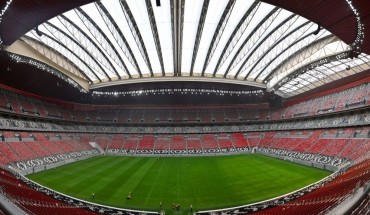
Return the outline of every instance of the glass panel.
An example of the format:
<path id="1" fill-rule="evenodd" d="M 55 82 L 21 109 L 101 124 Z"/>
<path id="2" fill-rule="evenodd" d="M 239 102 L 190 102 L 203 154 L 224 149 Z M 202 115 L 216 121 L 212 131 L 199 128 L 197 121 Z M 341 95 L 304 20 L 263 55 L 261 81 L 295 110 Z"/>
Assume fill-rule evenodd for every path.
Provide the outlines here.
<path id="1" fill-rule="evenodd" d="M 199 48 L 197 53 L 196 60 L 194 66 L 194 73 L 198 73 L 201 74 L 208 50 L 209 46 L 211 42 L 219 21 L 224 10 L 228 2 L 229 1 L 217 0 L 212 0 L 209 4 L 203 29 L 200 42 Z"/>
<path id="2" fill-rule="evenodd" d="M 186 1 L 185 1 L 183 30 L 182 53 L 181 69 L 181 73 L 190 73 L 191 67 L 192 56 L 194 47 L 195 39 L 197 32 L 198 25 L 200 17 L 202 7 L 203 3 L 203 0 L 188 0 Z"/>
<path id="3" fill-rule="evenodd" d="M 126 1 L 132 13 L 137 25 L 139 26 L 139 30 L 140 32 L 145 45 L 146 50 L 148 54 L 153 72 L 154 73 L 162 73 L 161 67 L 156 48 L 150 23 L 148 15 L 146 8 L 145 0 L 128 0 L 130 1 Z"/>
<path id="4" fill-rule="evenodd" d="M 242 18 L 252 5 L 253 1 L 237 0 L 234 5 L 233 8 L 223 32 L 222 36 L 219 41 L 218 45 L 215 50 L 213 55 L 206 69 L 206 73 L 213 74 L 220 56 L 230 37 L 240 20 Z M 220 74 L 222 73 L 217 73 Z"/>
<path id="5" fill-rule="evenodd" d="M 161 3 L 161 7 L 155 7 L 156 3 L 155 4 L 155 0 L 152 0 L 152 3 L 155 17 L 159 36 L 161 47 L 165 72 L 167 74 L 172 74 L 174 73 L 173 50 L 171 22 L 171 15 L 170 0 L 162 0 Z"/>
<path id="6" fill-rule="evenodd" d="M 260 80 L 264 79 L 278 66 L 286 59 L 290 56 L 291 56 L 296 52 L 300 50 L 304 47 L 316 41 L 321 38 L 322 38 L 331 34 L 331 33 L 325 30 L 322 30 L 319 34 L 318 36 L 310 36 L 299 42 L 290 47 L 289 46 L 291 45 L 291 41 L 297 41 L 288 37 L 287 39 L 288 41 L 282 43 L 284 44 L 281 50 L 276 50 L 276 52 L 272 51 L 270 55 L 265 57 L 266 60 L 258 67 L 258 72 L 262 72 L 260 76 Z M 282 52 L 280 52 L 284 50 L 286 51 Z"/>
<path id="7" fill-rule="evenodd" d="M 227 78 L 234 78 L 239 71 L 238 79 L 243 79 L 248 74 L 247 80 L 261 82 L 274 71 L 272 79 L 266 86 L 271 87 L 303 66 L 328 56 L 348 51 L 350 46 L 339 40 L 335 41 L 335 37 L 326 37 L 332 34 L 324 29 L 317 35 L 311 35 L 317 28 L 316 24 L 311 22 L 299 29 L 296 28 L 307 22 L 306 18 L 295 16 L 274 32 L 275 28 L 293 14 L 288 11 L 279 8 L 266 22 L 260 23 L 276 7 L 265 3 L 241 0 L 237 0 L 221 25 L 221 33 L 217 34 L 215 45 L 210 47 L 214 35 L 222 15 L 229 1 L 219 0 L 212 0 L 209 4 L 197 54 L 194 64 L 194 74 L 201 74 L 204 64 L 206 76 L 211 76 L 215 71 L 217 77 L 222 77 L 227 73 Z M 40 37 L 31 31 L 27 35 L 50 47 L 63 55 L 84 72 L 93 81 L 100 79 L 107 82 L 106 72 L 110 78 L 115 79 L 119 76 L 127 77 L 127 71 L 135 78 L 141 73 L 146 78 L 150 73 L 147 60 L 143 50 L 145 46 L 153 72 L 162 75 L 162 69 L 145 0 L 130 0 L 126 1 L 139 30 L 144 46 L 142 46 L 137 33 L 134 29 L 132 20 L 128 20 L 128 13 L 120 0 L 102 0 L 101 3 L 106 9 L 109 15 L 105 14 L 96 2 L 80 7 L 87 15 L 90 21 L 76 9 L 63 14 L 77 26 L 76 28 L 59 16 L 49 20 L 58 30 L 46 23 L 39 25 L 41 31 L 68 47 L 71 51 L 44 36 Z M 350 75 L 368 70 L 370 66 L 368 55 L 361 54 L 360 58 L 348 59 L 332 62 L 309 71 L 283 85 L 279 91 L 288 96 L 295 95 L 313 88 Z M 183 37 L 181 55 L 181 70 L 183 76 L 189 74 L 200 17 L 204 0 L 186 0 L 184 7 Z M 174 73 L 174 51 L 172 33 L 170 0 L 162 0 L 161 7 L 156 7 L 156 0 L 151 0 L 162 54 L 165 73 L 169 76 Z M 251 12 L 236 33 L 232 35 L 236 27 L 249 10 Z M 131 56 L 128 48 L 121 45 L 124 38 L 134 54 Z M 324 42 L 311 45 L 324 37 Z M 211 56 L 205 63 L 207 54 L 210 50 Z M 68 36 L 79 42 L 76 45 Z M 119 28 L 112 30 L 115 22 Z M 113 19 L 107 23 L 108 15 Z M 118 31 L 122 31 L 123 37 L 119 36 Z"/>
<path id="8" fill-rule="evenodd" d="M 111 32 L 116 32 L 116 30 L 114 29 L 109 29 L 103 18 L 103 17 L 107 20 L 106 15 L 99 13 L 97 4 L 88 4 L 80 8 L 93 20 L 93 21 L 103 32 L 108 39 L 110 43 L 110 44 L 105 43 L 101 44 L 102 49 L 107 50 L 109 50 L 107 52 L 108 56 L 115 60 L 113 61 L 118 63 L 120 70 L 124 70 L 122 69 L 121 60 L 119 59 L 122 59 L 128 71 L 131 75 L 136 74 L 138 73 L 134 65 L 127 57 L 128 52 L 125 48 L 125 53 L 115 39 Z M 118 57 L 110 46 L 113 46 L 117 52 L 120 57 L 121 58 Z M 120 75 L 124 71 L 118 71 Z M 112 25 L 110 28 L 114 28 Z"/>
<path id="9" fill-rule="evenodd" d="M 253 48 L 258 42 L 261 38 L 261 36 L 265 34 L 269 26 L 261 25 L 261 22 L 275 7 L 271 5 L 263 3 L 261 4 L 251 22 L 233 50 L 224 64 L 220 67 L 220 71 L 226 72 L 230 65 L 230 69 L 227 74 L 234 77 L 245 57 Z M 258 30 L 252 35 L 247 43 L 243 46 L 243 43 L 257 26 L 259 26 Z M 233 62 L 232 61 L 237 52 L 240 47 L 242 47 L 242 51 L 241 51 Z"/>
<path id="10" fill-rule="evenodd" d="M 267 15 L 274 9 L 274 6 L 268 4 L 262 3 L 260 5 L 254 14 L 252 19 L 247 27 L 243 26 L 245 28 L 244 32 L 240 32 L 242 33 L 242 35 L 238 41 L 232 41 L 236 43 L 231 45 L 232 49 L 228 50 L 227 57 L 218 70 L 218 73 L 225 73 L 227 70 L 233 58 L 238 50 L 242 45 L 245 40 L 247 39 L 250 34 L 260 23 L 265 17 Z M 230 76 L 231 75 L 235 75 L 236 71 L 229 71 Z"/>
<path id="11" fill-rule="evenodd" d="M 103 4 L 107 9 L 121 30 L 127 41 L 130 46 L 139 67 L 141 73 L 144 74 L 150 74 L 149 68 L 145 62 L 143 57 L 136 42 L 132 32 L 126 19 L 123 13 L 123 9 L 120 4 L 119 1 L 105 0 L 107 1 L 102 1 Z"/>

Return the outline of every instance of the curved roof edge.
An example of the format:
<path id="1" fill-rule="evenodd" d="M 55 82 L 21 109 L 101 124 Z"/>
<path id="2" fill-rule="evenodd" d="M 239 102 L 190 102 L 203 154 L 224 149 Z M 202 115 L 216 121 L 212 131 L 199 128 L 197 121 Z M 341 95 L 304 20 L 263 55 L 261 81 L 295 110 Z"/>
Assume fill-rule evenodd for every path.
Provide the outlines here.
<path id="1" fill-rule="evenodd" d="M 235 79 L 215 78 L 211 77 L 196 77 L 192 76 L 186 77 L 187 76 L 183 76 L 179 77 L 152 77 L 136 79 L 132 79 L 120 80 L 108 82 L 98 83 L 90 86 L 90 90 L 99 88 L 120 85 L 139 83 L 149 83 L 154 81 L 157 82 L 197 82 L 218 83 L 223 83 L 240 85 L 247 86 L 251 86 L 260 88 L 265 89 L 267 85 L 249 81 L 247 81 Z"/>

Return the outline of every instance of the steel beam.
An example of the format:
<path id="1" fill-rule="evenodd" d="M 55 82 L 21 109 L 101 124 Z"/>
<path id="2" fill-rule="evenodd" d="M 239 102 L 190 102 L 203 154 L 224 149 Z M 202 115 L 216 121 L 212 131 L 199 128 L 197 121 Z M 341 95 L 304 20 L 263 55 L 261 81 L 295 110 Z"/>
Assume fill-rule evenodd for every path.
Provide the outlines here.
<path id="1" fill-rule="evenodd" d="M 191 64 L 190 75 L 191 77 L 193 74 L 194 65 L 196 60 L 197 54 L 199 47 L 202 35 L 202 30 L 203 32 L 204 25 L 206 18 L 207 13 L 210 0 L 204 0 L 202 7 L 200 18 L 198 24 L 197 33 L 195 38 L 195 42 L 193 52 Z"/>
<path id="2" fill-rule="evenodd" d="M 62 34 L 64 38 L 66 38 L 73 43 L 79 47 L 83 52 L 87 54 L 94 63 L 100 68 L 101 72 L 105 73 L 104 72 L 104 70 L 100 64 L 91 53 L 87 50 L 79 43 L 73 38 L 60 29 L 56 26 L 49 22 L 46 22 L 45 24 L 51 27 L 58 32 Z M 102 81 L 95 73 L 94 74 L 100 82 Z M 55 35 L 49 30 L 49 31 L 55 38 Z M 56 37 L 59 41 L 61 39 L 57 37 Z M 106 73 L 104 74 L 107 76 L 108 76 Z M 48 30 L 47 26 L 46 27 Z"/>
<path id="3" fill-rule="evenodd" d="M 89 82 L 93 82 L 92 81 L 80 67 L 70 60 L 70 58 L 61 53 L 54 48 L 50 46 L 51 45 L 44 42 L 45 41 L 40 41 L 30 37 L 26 35 L 25 35 L 20 39 L 25 38 L 38 44 L 40 46 L 49 50 L 49 52 L 52 52 L 57 55 L 61 57 L 66 61 L 70 63 L 74 67 L 78 70 L 79 74 L 86 78 Z M 90 70 L 91 73 L 95 75 L 95 77 L 97 77 L 96 75 L 90 67 L 77 55 L 65 45 L 47 34 L 48 33 L 43 32 L 43 37 L 44 37 L 52 41 L 65 49 L 75 57 Z M 44 51 L 43 54 L 47 57 Z M 68 70 L 70 69 L 66 68 L 64 68 Z M 29 42 L 25 41 L 26 42 L 28 43 Z M 53 59 L 49 58 L 50 59 L 52 60 Z"/>
<path id="4" fill-rule="evenodd" d="M 115 47 L 107 36 L 102 30 L 87 13 L 80 8 L 76 8 L 75 11 L 78 16 L 89 31 L 95 38 L 100 44 L 101 46 L 121 69 L 131 78 L 131 75 L 126 66 L 121 56 L 118 52 Z M 121 76 L 117 73 L 119 77 L 121 80 Z"/>
<path id="5" fill-rule="evenodd" d="M 274 84 L 273 86 L 269 87 L 269 90 L 274 89 L 275 91 L 290 81 L 304 73 L 305 73 L 313 68 L 329 63 L 333 61 L 339 61 L 337 60 L 348 58 L 351 51 L 344 51 L 333 55 L 318 59 L 303 66 L 291 73 L 279 81 Z"/>
<path id="6" fill-rule="evenodd" d="M 237 59 L 239 55 L 243 49 L 247 50 L 254 45 L 252 41 L 251 43 L 250 41 L 252 37 L 255 41 L 256 40 L 260 39 L 260 37 L 267 29 L 272 23 L 275 20 L 272 18 L 282 10 L 276 7 L 267 15 L 261 20 L 259 24 L 255 27 L 244 41 L 232 59 L 224 75 L 224 78 L 226 78 L 229 72 L 237 63 L 241 61 L 241 59 Z M 257 32 L 261 30 L 262 28 L 262 32 Z M 248 45 L 248 46 L 245 45 L 249 44 Z"/>
<path id="7" fill-rule="evenodd" d="M 218 70 L 223 64 L 229 56 L 233 50 L 252 20 L 260 5 L 260 1 L 254 1 L 254 2 L 245 14 L 241 19 L 231 35 L 228 40 L 222 52 L 216 65 L 215 70 L 213 74 L 213 76 L 215 76 Z"/>
<path id="8" fill-rule="evenodd" d="M 278 33 L 278 32 L 283 31 L 283 34 L 287 31 L 294 22 L 295 21 L 297 20 L 298 16 L 297 16 L 293 14 L 287 18 L 278 25 L 257 44 L 251 52 L 250 51 L 247 57 L 242 64 L 235 76 L 236 77 L 240 74 L 248 61 L 257 50 L 258 49 L 263 45 L 265 41 L 267 41 L 273 36 Z M 248 77 L 252 70 L 250 70 L 245 77 L 244 79 L 245 81 L 247 77 L 247 75 Z M 292 22 L 288 22 L 292 20 L 294 21 Z M 273 48 L 269 47 L 270 50 Z M 273 43 L 275 42 L 277 41 L 273 41 Z M 277 43 L 273 44 L 276 45 L 276 44 Z M 287 25 L 285 24 L 288 23 Z M 280 36 L 282 35 L 281 33 Z"/>
<path id="9" fill-rule="evenodd" d="M 210 44 L 203 67 L 202 71 L 202 75 L 203 77 L 206 69 L 206 68 L 208 65 L 221 38 L 224 30 L 227 24 L 229 18 L 231 14 L 235 4 L 236 0 L 230 0 L 227 5 L 219 21 L 216 29 Z"/>
<path id="10" fill-rule="evenodd" d="M 142 76 L 141 71 L 136 59 L 131 49 L 131 48 L 122 32 L 118 25 L 105 7 L 101 2 L 102 1 L 96 1 L 95 4 L 102 18 L 114 39 L 128 60 L 131 64 L 136 70 L 140 76 L 141 78 Z"/>
<path id="11" fill-rule="evenodd" d="M 160 39 L 158 33 L 158 31 L 154 14 L 153 8 L 151 2 L 151 0 L 145 0 L 146 5 L 149 19 L 152 31 L 153 37 L 155 44 L 157 52 L 158 57 L 160 62 L 162 75 L 165 76 L 165 72 L 164 68 L 163 57 L 161 47 Z"/>
<path id="12" fill-rule="evenodd" d="M 312 53 L 317 51 L 321 49 L 327 45 L 329 43 L 334 42 L 338 40 L 335 36 L 331 35 L 330 36 L 324 37 L 320 39 L 313 43 L 311 43 L 303 47 L 287 58 L 283 61 L 271 72 L 269 74 L 263 81 L 269 81 L 274 77 L 272 76 L 277 75 L 278 71 L 283 70 L 282 68 L 283 66 L 289 64 L 294 58 L 304 59 L 311 55 Z"/>
<path id="13" fill-rule="evenodd" d="M 90 44 L 93 48 L 97 50 L 97 53 L 94 54 L 101 54 L 99 55 L 103 58 L 97 60 L 105 60 L 108 64 L 103 63 L 105 62 L 101 62 L 104 66 L 108 67 L 112 67 L 111 68 L 118 78 L 120 76 L 116 70 L 113 65 L 101 49 L 94 41 L 94 40 L 84 32 L 73 22 L 67 17 L 66 16 L 62 14 L 63 15 L 57 16 L 60 21 L 66 28 L 76 39 L 79 37 L 79 43 L 86 42 L 90 43 L 84 45 L 88 46 Z M 103 70 L 107 78 L 111 81 L 111 77 Z M 76 33 L 78 33 L 81 35 L 76 35 Z M 88 41 L 83 41 L 85 39 Z"/>
<path id="14" fill-rule="evenodd" d="M 299 30 L 303 27 L 310 23 L 311 22 L 307 21 L 293 30 L 283 37 L 277 41 L 271 46 L 269 48 L 259 59 L 250 70 L 250 72 L 246 75 L 245 80 L 249 75 L 262 60 L 268 54 L 277 46 L 281 44 L 282 44 L 283 41 Z M 311 35 L 309 34 L 299 39 L 297 39 L 291 44 L 296 44 L 297 41 L 301 41 L 309 36 Z M 255 82 L 256 80 L 262 72 L 262 70 L 256 77 L 254 80 Z M 290 45 L 289 47 L 291 47 Z"/>
<path id="15" fill-rule="evenodd" d="M 120 5 L 130 29 L 135 41 L 144 60 L 147 65 L 152 77 L 154 76 L 152 68 L 150 61 L 145 45 L 138 27 L 134 17 L 126 1 L 127 0 L 120 0 Z"/>

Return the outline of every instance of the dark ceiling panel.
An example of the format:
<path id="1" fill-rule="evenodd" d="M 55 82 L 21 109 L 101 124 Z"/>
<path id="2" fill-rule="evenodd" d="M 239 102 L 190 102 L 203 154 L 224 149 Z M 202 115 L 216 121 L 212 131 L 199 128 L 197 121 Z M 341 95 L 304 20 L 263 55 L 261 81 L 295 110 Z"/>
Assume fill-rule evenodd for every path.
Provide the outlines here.
<path id="1" fill-rule="evenodd" d="M 317 23 L 320 22 L 322 26 L 331 32 L 345 42 L 349 44 L 353 42 L 357 33 L 357 25 L 355 17 L 345 0 L 341 1 L 314 0 L 306 1 L 277 0 L 261 0 L 264 2 L 279 6 L 283 8 L 291 11 Z M 365 38 L 362 47 L 362 51 L 370 55 L 370 1 L 366 0 L 353 0 L 352 3 L 358 9 L 361 19 L 361 20 L 365 27 Z"/>
<path id="2" fill-rule="evenodd" d="M 351 43 L 354 39 L 356 35 L 357 30 L 355 17 L 353 14 L 346 1 L 337 1 L 336 0 L 334 4 L 333 1 L 319 0 L 302 1 L 280 0 L 263 0 L 264 2 L 276 5 L 283 8 L 298 14 L 310 20 L 320 24 L 334 34 L 340 37 L 343 41 L 347 43 Z M 345 25 L 345 28 L 341 27 Z"/>
<path id="3" fill-rule="evenodd" d="M 44 22 L 64 12 L 94 1 L 92 0 L 47 0 L 14 0 L 11 4 L 6 12 L 3 17 L 2 22 L 0 25 L 0 34 L 5 45 L 9 45 L 11 44 L 20 37 L 35 27 Z"/>
<path id="4" fill-rule="evenodd" d="M 4 15 L 0 28 L 0 33 L 5 45 L 10 45 L 21 36 L 33 28 L 53 17 L 71 9 L 95 1 L 93 0 L 81 0 L 77 1 L 73 0 L 28 0 L 26 1 L 13 1 L 8 10 Z M 347 43 L 351 43 L 355 38 L 357 30 L 355 17 L 345 1 L 337 1 L 317 0 L 303 1 L 281 0 L 263 0 L 263 1 L 283 8 L 289 10 L 315 22 L 319 23 Z M 369 15 L 370 1 L 364 0 L 353 0 L 352 2 L 359 11 L 365 26 L 365 41 L 362 49 L 365 53 L 370 54 L 370 20 Z"/>
<path id="5" fill-rule="evenodd" d="M 370 1 L 368 0 L 355 0 L 357 1 L 353 1 L 353 3 L 358 10 L 361 17 L 361 21 L 365 24 L 365 38 L 364 42 L 362 46 L 362 51 L 366 53 L 370 53 Z"/>
<path id="6" fill-rule="evenodd" d="M 0 35 L 5 45 L 10 45 L 20 37 L 30 30 L 42 23 L 62 13 L 74 8 L 89 3 L 94 2 L 94 0 L 14 0 L 2 18 L 0 25 Z M 352 43 L 357 33 L 357 24 L 354 15 L 345 0 L 338 1 L 316 0 L 303 1 L 281 0 L 263 0 L 263 2 L 269 3 L 293 12 L 315 22 L 320 24 L 347 43 Z M 24 66 L 18 68 L 17 71 L 29 71 L 21 73 L 15 74 L 14 71 L 18 66 L 14 66 L 13 74 L 8 74 L 4 73 L 5 69 L 0 72 L 0 82 L 37 94 L 43 94 L 47 97 L 51 97 L 73 101 L 79 101 L 81 98 L 81 93 L 74 88 L 66 85 L 58 86 L 58 80 L 55 76 L 31 70 Z M 359 11 L 361 17 L 361 21 L 365 24 L 365 39 L 362 48 L 363 52 L 370 54 L 370 0 L 352 0 L 353 4 Z M 22 79 L 28 79 L 29 83 L 22 82 L 19 78 L 22 73 Z M 45 94 L 45 88 L 53 90 L 48 91 L 48 95 Z M 9 62 L 3 63 L 1 66 L 9 65 Z M 0 3 L 0 8 L 4 5 Z"/>

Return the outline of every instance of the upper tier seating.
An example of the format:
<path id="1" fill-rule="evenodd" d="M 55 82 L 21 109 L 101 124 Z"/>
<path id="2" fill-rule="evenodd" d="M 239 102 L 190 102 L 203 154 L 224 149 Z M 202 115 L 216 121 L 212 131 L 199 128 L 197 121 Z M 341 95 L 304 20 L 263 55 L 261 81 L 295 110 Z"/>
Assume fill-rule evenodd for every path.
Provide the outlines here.
<path id="1" fill-rule="evenodd" d="M 357 89 L 356 92 L 353 92 L 352 95 L 347 102 L 348 105 L 351 105 L 359 103 L 364 103 L 369 100 L 368 96 L 369 92 L 369 87 L 365 85 L 363 85 L 358 87 L 358 91 Z"/>
<path id="2" fill-rule="evenodd" d="M 199 117 L 201 122 L 212 122 L 212 118 L 213 118 L 212 116 L 212 112 L 208 111 L 200 111 L 198 114 Z"/>
<path id="3" fill-rule="evenodd" d="M 74 120 L 77 121 L 86 122 L 87 116 L 85 111 L 72 111 L 72 115 Z"/>
<path id="4" fill-rule="evenodd" d="M 156 122 L 156 119 L 158 119 L 158 113 L 153 111 L 151 112 L 144 112 L 143 116 L 144 122 Z"/>
<path id="5" fill-rule="evenodd" d="M 0 89 L 0 109 L 3 110 L 9 111 L 11 109 L 11 105 L 10 104 L 7 100 L 6 95 L 5 97 L 4 91 L 1 91 Z"/>
<path id="6" fill-rule="evenodd" d="M 100 111 L 98 112 L 96 117 L 97 121 L 102 122 L 113 122 L 115 119 L 117 122 L 117 115 L 118 113 L 114 111 Z"/>
<path id="7" fill-rule="evenodd" d="M 188 122 L 198 122 L 199 119 L 200 121 L 199 115 L 198 117 L 198 112 L 193 110 L 193 112 L 189 112 L 185 113 L 186 115 L 184 119 Z"/>
<path id="8" fill-rule="evenodd" d="M 140 123 L 143 118 L 144 114 L 143 112 L 131 112 L 130 118 L 129 119 L 131 123 Z"/>
<path id="9" fill-rule="evenodd" d="M 12 94 L 7 94 L 6 96 L 6 100 L 8 101 L 10 105 L 12 110 L 16 113 L 23 113 L 21 109 L 21 105 L 19 103 L 17 99 L 18 95 Z"/>
<path id="10" fill-rule="evenodd" d="M 61 115 L 62 118 L 66 120 L 73 120 L 73 116 L 70 110 L 66 109 L 60 108 L 59 111 Z"/>
<path id="11" fill-rule="evenodd" d="M 33 105 L 32 101 L 30 101 L 27 99 L 20 99 L 18 100 L 21 107 L 22 112 L 28 114 L 38 114 L 38 112 L 34 105 Z"/>
<path id="12" fill-rule="evenodd" d="M 237 122 L 241 121 L 260 120 L 277 120 L 314 115 L 360 107 L 370 105 L 369 97 L 370 91 L 370 84 L 366 83 L 361 85 L 332 94 L 304 101 L 291 106 L 268 110 L 266 106 L 259 110 L 254 108 L 252 103 L 249 108 L 233 107 L 223 107 L 185 108 L 174 107 L 146 109 L 132 108 L 120 107 L 118 106 L 113 109 L 101 110 L 98 107 L 96 111 L 90 105 L 84 106 L 85 105 L 78 106 L 77 110 L 64 108 L 56 105 L 20 95 L 0 89 L 0 111 L 13 111 L 19 114 L 33 114 L 48 118 L 79 121 L 80 122 L 123 123 L 154 123 L 159 122 L 166 123 L 170 122 L 177 123 L 192 123 L 196 122 L 209 123 Z"/>
<path id="13" fill-rule="evenodd" d="M 186 112 L 182 110 L 176 110 L 171 113 L 171 117 L 169 118 L 171 118 L 173 122 L 183 122 L 186 116 Z"/>

